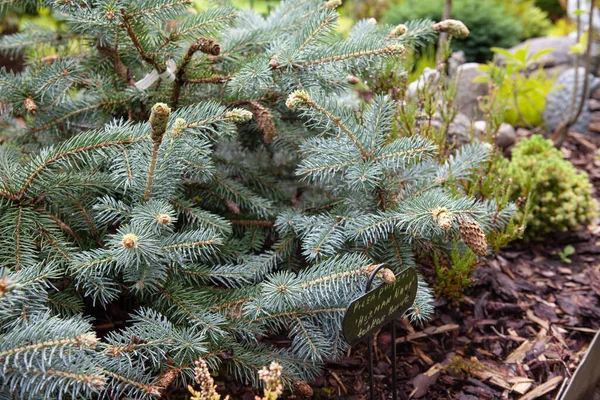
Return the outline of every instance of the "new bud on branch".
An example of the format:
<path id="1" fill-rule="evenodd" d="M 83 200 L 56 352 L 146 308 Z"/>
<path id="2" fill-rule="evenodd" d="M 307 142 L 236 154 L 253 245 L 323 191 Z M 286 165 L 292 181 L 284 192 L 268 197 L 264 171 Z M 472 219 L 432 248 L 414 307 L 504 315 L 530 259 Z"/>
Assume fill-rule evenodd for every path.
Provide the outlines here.
<path id="1" fill-rule="evenodd" d="M 166 104 L 162 103 L 156 103 L 152 108 L 151 115 L 149 119 L 150 124 L 152 129 L 151 139 L 155 142 L 160 142 L 166 131 L 167 126 L 169 118 L 171 113 L 171 109 Z"/>
<path id="2" fill-rule="evenodd" d="M 458 20 L 448 19 L 438 22 L 437 24 L 433 25 L 433 29 L 438 32 L 443 33 L 441 32 L 447 33 L 452 36 L 457 38 L 464 37 L 468 36 L 470 32 L 463 22 Z"/>

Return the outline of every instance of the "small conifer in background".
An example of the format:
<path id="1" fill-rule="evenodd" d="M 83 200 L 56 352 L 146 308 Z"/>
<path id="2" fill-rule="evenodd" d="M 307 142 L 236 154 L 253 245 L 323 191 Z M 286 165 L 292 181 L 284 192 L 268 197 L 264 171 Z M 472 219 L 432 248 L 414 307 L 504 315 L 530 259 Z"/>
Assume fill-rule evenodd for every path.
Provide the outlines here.
<path id="1" fill-rule="evenodd" d="M 437 146 L 418 134 L 390 139 L 395 105 L 388 97 L 378 96 L 366 105 L 351 90 L 356 78 L 378 69 L 384 60 L 402 57 L 406 48 L 432 40 L 441 29 L 459 35 L 468 33 L 457 20 L 436 26 L 432 21 L 414 21 L 399 28 L 361 20 L 345 40 L 335 36 L 338 1 L 286 0 L 267 17 L 223 5 L 193 13 L 187 0 L 74 1 L 42 1 L 61 23 L 59 32 L 34 27 L 0 38 L 0 51 L 28 58 L 24 72 L 0 71 L 0 143 L 0 356 L 2 393 L 15 398 L 159 398 L 168 387 L 193 388 L 197 360 L 203 359 L 201 367 L 258 387 L 261 367 L 277 361 L 283 387 L 314 378 L 324 360 L 338 357 L 348 348 L 339 329 L 347 304 L 361 294 L 372 267 L 385 262 L 392 272 L 415 267 L 415 255 L 432 251 L 448 252 L 460 245 L 483 257 L 487 252 L 486 233 L 502 229 L 514 212 L 512 204 L 502 209 L 493 201 L 470 199 L 456 183 L 470 179 L 473 169 L 489 158 L 489 145 L 466 145 L 441 164 L 436 161 Z M 414 321 L 424 321 L 432 311 L 430 290 L 421 279 L 415 304 L 407 316 Z M 289 337 L 285 346 L 271 344 L 273 333 Z M 114 322 L 115 310 L 124 320 Z"/>

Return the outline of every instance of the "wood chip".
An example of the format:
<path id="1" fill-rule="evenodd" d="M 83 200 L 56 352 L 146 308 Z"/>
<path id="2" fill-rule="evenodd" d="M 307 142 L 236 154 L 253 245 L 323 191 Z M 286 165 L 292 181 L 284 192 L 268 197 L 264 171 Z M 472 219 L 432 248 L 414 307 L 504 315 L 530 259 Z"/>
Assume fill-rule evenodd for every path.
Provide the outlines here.
<path id="1" fill-rule="evenodd" d="M 556 376 L 543 384 L 537 387 L 523 396 L 518 399 L 521 400 L 533 400 L 542 396 L 547 393 L 548 393 L 555 389 L 558 385 L 564 378 L 561 376 Z"/>
<path id="2" fill-rule="evenodd" d="M 526 355 L 528 351 L 532 348 L 533 344 L 530 340 L 526 340 L 506 358 L 505 363 L 508 364 L 516 364 L 522 362 Z"/>
<path id="3" fill-rule="evenodd" d="M 424 331 L 416 332 L 403 337 L 397 339 L 395 343 L 401 343 L 425 337 L 432 335 L 444 333 L 460 329 L 458 324 L 446 324 L 432 329 L 428 329 Z"/>

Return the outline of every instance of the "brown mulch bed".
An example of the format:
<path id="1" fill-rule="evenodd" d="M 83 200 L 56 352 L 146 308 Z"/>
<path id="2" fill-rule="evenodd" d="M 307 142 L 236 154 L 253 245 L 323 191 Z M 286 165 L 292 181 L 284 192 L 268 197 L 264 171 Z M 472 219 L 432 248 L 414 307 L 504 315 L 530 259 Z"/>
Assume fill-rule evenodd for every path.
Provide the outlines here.
<path id="1" fill-rule="evenodd" d="M 457 306 L 439 300 L 432 321 L 422 327 L 412 327 L 404 321 L 398 324 L 398 398 L 445 399 L 475 400 L 480 399 L 552 399 L 566 378 L 573 374 L 600 324 L 600 227 L 595 225 L 579 232 L 554 237 L 543 243 L 517 243 L 508 247 L 475 271 L 473 286 L 469 289 L 463 302 Z M 369 390 L 366 345 L 362 344 L 352 349 L 346 358 L 327 365 L 324 374 L 312 384 L 315 399 L 367 399 Z M 578 168 L 587 171 L 594 185 L 597 198 L 600 191 L 600 157 L 596 156 L 600 143 L 599 137 L 571 134 L 563 146 L 563 154 Z M 391 333 L 385 327 L 375 338 L 375 376 L 376 400 L 391 399 Z M 576 249 L 570 264 L 562 261 L 558 254 L 569 243 Z"/>

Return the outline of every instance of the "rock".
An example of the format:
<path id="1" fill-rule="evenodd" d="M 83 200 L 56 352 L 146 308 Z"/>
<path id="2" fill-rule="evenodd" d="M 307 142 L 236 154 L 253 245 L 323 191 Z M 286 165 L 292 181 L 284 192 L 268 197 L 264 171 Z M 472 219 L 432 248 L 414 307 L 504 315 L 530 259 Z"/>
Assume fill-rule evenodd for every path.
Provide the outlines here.
<path id="1" fill-rule="evenodd" d="M 453 121 L 449 125 L 447 133 L 447 139 L 450 143 L 454 142 L 456 145 L 461 146 L 470 142 L 471 136 L 470 138 L 471 123 L 470 119 L 464 114 L 458 113 Z"/>
<path id="2" fill-rule="evenodd" d="M 459 66 L 456 73 L 457 85 L 457 91 L 455 101 L 458 111 L 470 118 L 474 117 L 481 118 L 482 114 L 479 108 L 478 97 L 488 95 L 488 83 L 472 82 L 477 77 L 486 75 L 483 71 L 479 70 L 480 64 L 476 63 L 468 63 Z"/>
<path id="3" fill-rule="evenodd" d="M 553 73 L 560 73 L 566 69 L 574 66 L 576 62 L 576 55 L 571 52 L 571 47 L 577 43 L 576 38 L 566 36 L 564 37 L 540 37 L 527 40 L 520 44 L 507 50 L 513 53 L 528 46 L 528 57 L 540 51 L 548 49 L 552 49 L 552 51 L 540 57 L 537 62 L 533 63 L 530 69 L 535 70 L 541 66 L 545 69 L 551 69 Z M 592 71 L 598 66 L 600 59 L 597 55 L 599 46 L 595 45 L 592 54 Z M 504 57 L 499 55 L 496 60 L 501 63 Z"/>
<path id="4" fill-rule="evenodd" d="M 554 132 L 559 125 L 565 121 L 568 116 L 574 92 L 576 91 L 576 100 L 573 109 L 573 113 L 576 112 L 581 101 L 583 90 L 585 75 L 585 68 L 579 67 L 577 75 L 577 83 L 575 79 L 576 72 L 576 68 L 571 68 L 560 74 L 555 84 L 556 90 L 550 92 L 546 98 L 546 105 L 543 114 L 543 120 L 547 128 L 550 132 Z M 588 102 L 591 92 L 600 87 L 600 80 L 589 73 L 588 78 L 589 82 L 581 115 L 570 128 L 571 131 L 588 134 L 588 126 L 590 122 L 590 112 Z"/>
<path id="5" fill-rule="evenodd" d="M 440 76 L 440 72 L 435 69 L 430 68 L 426 67 L 421 75 L 414 81 L 409 84 L 408 89 L 408 95 L 411 97 L 416 97 L 418 91 L 423 89 L 424 87 L 428 86 L 430 92 L 435 91 L 435 88 Z"/>
<path id="6" fill-rule="evenodd" d="M 495 141 L 500 148 L 505 149 L 509 147 L 515 143 L 517 135 L 515 130 L 510 124 L 506 123 L 502 123 L 498 130 L 496 134 Z M 482 137 L 486 134 L 487 126 L 486 121 L 481 120 L 473 122 L 473 127 L 478 137 Z"/>
<path id="7" fill-rule="evenodd" d="M 480 134 L 485 134 L 487 127 L 486 121 L 480 120 L 479 121 L 475 121 L 473 124 L 473 126 L 477 134 L 482 135 Z"/>
<path id="8" fill-rule="evenodd" d="M 464 51 L 456 51 L 458 52 L 453 52 L 450 56 L 447 61 L 448 67 L 448 73 L 450 77 L 454 76 L 456 74 L 458 67 L 466 63 L 466 57 Z"/>
<path id="9" fill-rule="evenodd" d="M 516 139 L 516 132 L 514 128 L 510 124 L 506 123 L 502 123 L 496 135 L 496 143 L 500 148 L 505 149 L 509 147 L 515 143 Z"/>

